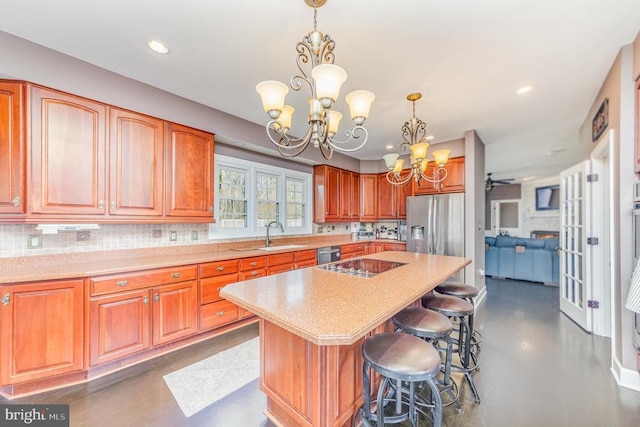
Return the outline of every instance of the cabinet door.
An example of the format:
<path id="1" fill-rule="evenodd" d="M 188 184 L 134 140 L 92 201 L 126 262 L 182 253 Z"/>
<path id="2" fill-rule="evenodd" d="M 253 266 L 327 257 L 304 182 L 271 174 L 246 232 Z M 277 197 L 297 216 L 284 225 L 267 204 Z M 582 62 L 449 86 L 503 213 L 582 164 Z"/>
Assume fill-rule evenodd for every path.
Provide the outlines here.
<path id="1" fill-rule="evenodd" d="M 450 160 L 450 162 L 446 164 L 447 173 L 447 177 L 444 181 L 441 191 L 449 193 L 454 192 L 464 192 L 465 186 L 465 161 L 464 157 L 458 157 Z"/>
<path id="2" fill-rule="evenodd" d="M 123 110 L 113 108 L 109 110 L 110 126 L 110 194 L 109 213 L 113 215 L 157 216 L 163 215 L 163 178 L 164 162 L 163 158 L 164 150 L 164 121 Z"/>
<path id="3" fill-rule="evenodd" d="M 314 166 L 314 222 L 321 223 L 336 221 L 340 219 L 340 212 L 339 208 L 341 191 L 340 190 L 340 169 L 325 165 Z"/>
<path id="4" fill-rule="evenodd" d="M 24 84 L 0 82 L 0 214 L 25 214 L 25 141 L 23 123 Z"/>
<path id="5" fill-rule="evenodd" d="M 339 170 L 339 178 L 340 182 L 339 187 L 339 216 L 343 219 L 351 219 L 351 209 L 353 186 L 352 172 L 345 170 Z"/>
<path id="6" fill-rule="evenodd" d="M 413 181 L 413 193 L 417 195 L 435 194 L 439 192 L 441 183 L 433 183 L 426 180 L 420 180 L 419 184 Z M 433 176 L 435 169 L 435 162 L 429 162 L 424 172 L 425 176 Z"/>
<path id="7" fill-rule="evenodd" d="M 213 222 L 213 178 L 214 138 L 212 134 L 171 123 L 168 125 L 167 152 L 166 160 L 167 166 L 166 216 L 209 218 Z"/>
<path id="8" fill-rule="evenodd" d="M 406 198 L 413 195 L 413 186 L 410 182 L 407 185 L 401 186 L 395 188 L 396 196 L 396 219 L 405 219 L 407 215 L 406 208 Z"/>
<path id="9" fill-rule="evenodd" d="M 152 288 L 153 299 L 152 312 L 152 332 L 153 330 L 152 342 L 154 346 L 170 342 L 188 336 L 198 331 L 198 308 L 197 281 L 191 281 L 168 285 Z"/>
<path id="10" fill-rule="evenodd" d="M 356 221 L 359 219 L 360 205 L 360 190 L 361 192 L 359 174 L 355 173 L 351 173 L 351 182 L 352 182 L 350 207 L 350 218 L 352 221 Z"/>
<path id="11" fill-rule="evenodd" d="M 378 217 L 377 207 L 378 193 L 378 174 L 364 174 L 359 176 L 360 188 L 360 205 L 359 219 L 365 221 L 375 221 Z"/>
<path id="12" fill-rule="evenodd" d="M 389 183 L 386 178 L 386 173 L 382 173 L 378 175 L 378 196 L 377 203 L 378 219 L 396 219 L 396 199 L 395 186 Z"/>
<path id="13" fill-rule="evenodd" d="M 0 337 L 2 344 L 0 348 L 0 383 L 4 386 L 76 371 L 83 370 L 83 280 L 62 280 L 58 281 L 0 287 L 3 303 L 0 307 Z"/>
<path id="14" fill-rule="evenodd" d="M 115 294 L 108 296 L 89 299 L 89 314 L 90 342 L 89 347 L 90 365 L 93 366 L 113 360 L 148 349 L 151 345 L 150 334 L 150 304 L 149 289 Z"/>
<path id="15" fill-rule="evenodd" d="M 29 212 L 43 214 L 106 214 L 105 183 L 105 145 L 106 107 L 100 103 L 46 89 L 33 86 L 31 94 L 31 169 L 29 183 L 31 187 L 30 195 L 31 201 Z"/>

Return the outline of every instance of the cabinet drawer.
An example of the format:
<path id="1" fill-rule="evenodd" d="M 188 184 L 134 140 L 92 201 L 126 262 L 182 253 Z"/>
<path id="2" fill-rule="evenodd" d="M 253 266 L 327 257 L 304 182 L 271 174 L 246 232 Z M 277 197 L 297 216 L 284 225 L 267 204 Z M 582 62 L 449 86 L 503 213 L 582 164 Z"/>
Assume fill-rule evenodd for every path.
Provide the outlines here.
<path id="1" fill-rule="evenodd" d="M 220 326 L 238 320 L 239 312 L 238 306 L 226 300 L 220 301 L 204 305 L 200 307 L 200 328 L 202 331 Z"/>
<path id="2" fill-rule="evenodd" d="M 186 281 L 197 279 L 197 270 L 196 266 L 186 266 L 184 267 L 178 267 L 141 271 L 125 274 L 119 274 L 94 277 L 89 279 L 91 296 L 131 290 L 147 287 Z"/>
<path id="3" fill-rule="evenodd" d="M 258 269 L 246 271 L 239 272 L 240 280 L 247 280 L 260 277 L 266 276 L 267 274 L 266 268 L 260 268 Z"/>
<path id="4" fill-rule="evenodd" d="M 226 284 L 237 282 L 238 280 L 238 273 L 234 273 L 221 276 L 202 278 L 200 281 L 200 304 L 206 304 L 224 299 L 220 297 L 219 292 Z"/>
<path id="5" fill-rule="evenodd" d="M 315 260 L 316 258 L 316 251 L 317 250 L 313 249 L 311 250 L 307 250 L 296 252 L 295 253 L 295 261 Z"/>
<path id="6" fill-rule="evenodd" d="M 283 264 L 292 263 L 294 262 L 294 252 L 287 252 L 284 253 L 269 255 L 267 260 L 267 264 L 269 267 Z"/>
<path id="7" fill-rule="evenodd" d="M 212 262 L 199 265 L 200 277 L 211 277 L 216 276 L 225 275 L 238 272 L 238 262 L 237 258 L 232 260 L 228 260 Z"/>
<path id="8" fill-rule="evenodd" d="M 357 244 L 353 244 L 345 245 L 341 246 L 341 253 L 344 254 L 349 254 L 357 252 L 361 252 L 364 253 L 365 248 L 365 244 L 363 243 L 359 243 Z"/>
<path id="9" fill-rule="evenodd" d="M 295 264 L 291 263 L 287 263 L 289 264 L 284 264 L 272 266 L 268 267 L 268 274 L 270 275 L 279 273 L 283 272 L 287 272 L 295 269 Z"/>
<path id="10" fill-rule="evenodd" d="M 253 257 L 240 259 L 240 270 L 242 271 L 253 270 L 262 268 L 266 266 L 266 256 L 261 256 L 259 257 Z"/>
<path id="11" fill-rule="evenodd" d="M 314 259 L 310 259 L 301 261 L 297 261 L 295 267 L 296 265 L 296 269 L 308 267 L 317 265 L 315 258 Z"/>
<path id="12" fill-rule="evenodd" d="M 383 245 L 384 251 L 404 251 L 406 250 L 406 246 L 405 244 L 385 243 Z"/>

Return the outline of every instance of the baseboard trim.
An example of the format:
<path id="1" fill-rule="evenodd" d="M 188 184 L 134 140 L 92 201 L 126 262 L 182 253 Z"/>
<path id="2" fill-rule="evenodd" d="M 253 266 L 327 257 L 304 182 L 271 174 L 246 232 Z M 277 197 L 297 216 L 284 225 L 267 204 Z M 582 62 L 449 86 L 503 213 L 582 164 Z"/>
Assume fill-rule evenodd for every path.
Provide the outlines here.
<path id="1" fill-rule="evenodd" d="M 486 299 L 487 295 L 487 290 L 486 285 L 481 289 L 480 289 L 477 297 L 475 298 L 474 303 L 475 307 L 473 308 L 477 309 L 480 304 Z"/>
<path id="2" fill-rule="evenodd" d="M 630 369 L 624 368 L 616 357 L 612 357 L 612 362 L 611 371 L 618 385 L 636 391 L 640 392 L 640 372 Z"/>

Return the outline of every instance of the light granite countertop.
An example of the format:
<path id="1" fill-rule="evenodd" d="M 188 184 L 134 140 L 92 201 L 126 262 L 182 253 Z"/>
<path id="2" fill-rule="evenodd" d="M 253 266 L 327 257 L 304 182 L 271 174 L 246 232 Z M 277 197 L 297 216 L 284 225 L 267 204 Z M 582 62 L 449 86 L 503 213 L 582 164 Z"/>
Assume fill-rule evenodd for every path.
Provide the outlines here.
<path id="1" fill-rule="evenodd" d="M 285 252 L 297 251 L 329 246 L 371 242 L 371 240 L 352 241 L 349 234 L 332 236 L 274 239 L 274 247 L 296 244 L 303 247 L 276 249 L 267 251 L 256 248 L 263 246 L 264 240 L 150 248 L 35 256 L 28 256 L 8 258 L 0 258 L 0 284 L 14 284 L 44 280 L 69 279 L 158 268 L 196 264 L 238 258 L 261 256 Z M 374 242 L 405 243 L 393 240 L 375 240 Z"/>
<path id="2" fill-rule="evenodd" d="M 468 258 L 391 251 L 368 255 L 363 257 L 407 263 L 398 268 L 367 278 L 312 267 L 226 285 L 219 294 L 232 302 L 281 327 L 318 345 L 350 345 L 434 288 L 471 262 Z"/>

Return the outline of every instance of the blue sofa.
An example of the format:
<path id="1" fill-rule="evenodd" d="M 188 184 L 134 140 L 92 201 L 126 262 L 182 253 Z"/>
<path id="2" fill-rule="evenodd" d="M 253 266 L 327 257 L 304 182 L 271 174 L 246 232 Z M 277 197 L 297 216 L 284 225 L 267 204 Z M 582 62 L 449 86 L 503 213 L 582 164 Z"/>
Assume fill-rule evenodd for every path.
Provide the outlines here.
<path id="1" fill-rule="evenodd" d="M 559 258 L 557 249 L 559 245 L 559 239 L 555 238 L 542 239 L 524 238 L 509 236 L 499 236 L 495 237 L 485 237 L 485 275 L 512 279 L 536 282 L 559 284 Z"/>

